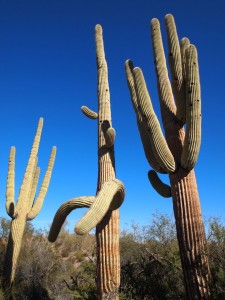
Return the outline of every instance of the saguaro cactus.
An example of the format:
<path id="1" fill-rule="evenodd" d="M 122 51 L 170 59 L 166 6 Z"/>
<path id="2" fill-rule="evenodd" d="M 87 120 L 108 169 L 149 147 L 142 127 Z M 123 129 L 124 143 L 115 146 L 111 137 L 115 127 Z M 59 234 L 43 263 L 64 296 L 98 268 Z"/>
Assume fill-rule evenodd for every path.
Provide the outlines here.
<path id="1" fill-rule="evenodd" d="M 55 241 L 62 225 L 66 217 L 73 209 L 81 207 L 91 207 L 84 216 L 76 225 L 75 229 L 76 233 L 81 235 L 86 233 L 96 226 L 97 252 L 97 272 L 98 294 L 98 299 L 118 299 L 118 290 L 120 283 L 120 267 L 119 244 L 119 206 L 123 203 L 125 192 L 123 183 L 115 178 L 115 166 L 114 147 L 115 131 L 112 126 L 108 77 L 108 69 L 105 57 L 102 33 L 102 29 L 100 25 L 96 25 L 95 30 L 95 37 L 98 75 L 98 114 L 85 106 L 82 106 L 81 111 L 89 118 L 94 119 L 98 119 L 98 179 L 96 196 L 87 196 L 74 198 L 64 203 L 58 210 L 54 218 L 49 235 L 49 239 L 51 242 Z"/>
<path id="2" fill-rule="evenodd" d="M 4 280 L 4 285 L 9 288 L 13 283 L 18 259 L 21 247 L 22 239 L 25 227 L 27 221 L 33 219 L 37 216 L 41 209 L 49 184 L 56 154 L 56 147 L 53 147 L 51 153 L 46 172 L 38 195 L 35 201 L 35 196 L 40 172 L 40 168 L 37 166 L 38 160 L 37 156 L 43 124 L 43 118 L 40 118 L 37 130 L 24 176 L 20 190 L 17 203 L 14 202 L 15 182 L 15 147 L 11 147 L 9 158 L 8 174 L 6 192 L 6 210 L 8 214 L 12 219 L 10 232 L 7 249 L 3 274 Z"/>
<path id="3" fill-rule="evenodd" d="M 140 68 L 134 68 L 130 60 L 126 61 L 125 66 L 128 84 L 134 109 L 136 113 L 138 126 L 147 160 L 154 170 L 149 172 L 149 179 L 155 189 L 166 198 L 172 195 L 178 240 L 184 276 L 187 299 L 210 299 L 210 273 L 206 248 L 206 242 L 195 175 L 193 168 L 197 160 L 201 141 L 201 101 L 197 50 L 186 37 L 179 42 L 173 16 L 168 14 L 165 18 L 168 39 L 169 53 L 169 61 L 172 85 L 170 82 L 166 65 L 166 61 L 163 47 L 159 21 L 155 18 L 151 22 L 151 27 L 154 57 L 163 126 L 165 133 L 164 137 L 150 99 L 142 72 Z M 156 172 L 169 174 L 171 188 L 161 182 Z M 186 122 L 186 130 L 183 128 Z"/>

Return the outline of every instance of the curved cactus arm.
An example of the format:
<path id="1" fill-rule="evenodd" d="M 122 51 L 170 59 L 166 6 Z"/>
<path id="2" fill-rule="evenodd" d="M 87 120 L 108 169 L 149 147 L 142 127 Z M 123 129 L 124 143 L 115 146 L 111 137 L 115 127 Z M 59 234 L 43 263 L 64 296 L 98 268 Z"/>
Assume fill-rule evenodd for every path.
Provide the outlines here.
<path id="1" fill-rule="evenodd" d="M 134 66 L 132 61 L 130 60 L 126 60 L 125 65 L 126 76 L 131 98 L 133 107 L 136 114 L 137 119 L 141 121 L 141 115 L 139 111 L 138 106 L 137 94 L 135 88 L 134 78 L 133 73 Z"/>
<path id="2" fill-rule="evenodd" d="M 116 136 L 116 132 L 114 128 L 113 127 L 109 127 L 106 131 L 105 135 L 105 139 L 106 147 L 109 148 L 113 146 L 114 145 L 114 141 Z"/>
<path id="3" fill-rule="evenodd" d="M 197 51 L 194 45 L 190 45 L 186 52 L 186 130 L 183 151 L 182 150 L 181 163 L 182 167 L 190 170 L 193 169 L 198 157 L 201 141 L 201 99 L 200 82 L 199 75 L 198 60 Z"/>
<path id="4" fill-rule="evenodd" d="M 6 195 L 6 210 L 8 215 L 12 218 L 13 218 L 14 214 L 14 208 L 15 204 L 14 200 L 15 194 L 15 155 L 16 151 L 15 147 L 11 147 L 9 157 L 8 174 L 7 178 Z"/>
<path id="5" fill-rule="evenodd" d="M 38 166 L 35 171 L 33 179 L 32 186 L 29 197 L 29 202 L 28 207 L 30 207 L 31 208 L 34 202 L 36 192 L 39 178 L 40 174 L 40 169 Z"/>
<path id="6" fill-rule="evenodd" d="M 176 115 L 178 119 L 185 123 L 186 116 L 185 111 L 186 106 L 185 101 L 185 84 L 183 75 L 181 51 L 178 37 L 176 27 L 173 16 L 171 14 L 167 14 L 165 17 L 165 21 L 166 25 L 168 41 L 169 51 L 169 61 L 172 80 L 172 88 L 175 99 L 177 110 Z"/>
<path id="7" fill-rule="evenodd" d="M 150 97 L 148 93 L 144 77 L 140 68 L 134 68 L 133 72 L 134 76 L 135 85 L 138 98 L 137 98 L 140 106 L 140 110 L 142 117 L 143 123 L 149 135 L 150 140 L 153 151 L 154 152 L 158 162 L 161 166 L 166 172 L 171 173 L 175 172 L 176 168 L 176 164 L 173 156 L 168 146 L 164 137 L 158 120 L 155 114 L 151 101 Z"/>
<path id="8" fill-rule="evenodd" d="M 65 221 L 67 216 L 75 209 L 80 208 L 90 207 L 91 205 L 95 200 L 95 196 L 81 196 L 83 197 L 79 197 L 71 199 L 62 204 L 55 214 L 50 230 L 48 237 L 49 242 L 55 242 L 61 229 L 61 228 Z"/>
<path id="9" fill-rule="evenodd" d="M 136 114 L 137 119 L 137 123 L 139 132 L 144 150 L 146 158 L 151 167 L 156 170 L 156 171 L 161 173 L 165 173 L 165 172 L 162 168 L 158 162 L 156 157 L 152 149 L 150 139 L 148 134 L 146 130 L 143 125 L 141 115 L 139 110 L 138 107 L 137 95 L 135 89 L 135 85 L 133 75 L 132 73 L 134 68 L 133 64 L 131 60 L 127 60 L 125 63 L 125 68 L 127 81 L 134 110 Z"/>
<path id="10" fill-rule="evenodd" d="M 43 118 L 40 118 L 39 121 L 38 126 L 34 140 L 31 151 L 27 166 L 25 172 L 22 184 L 20 190 L 18 200 L 18 204 L 20 205 L 25 200 L 23 199 L 28 199 L 29 194 L 31 189 L 33 176 L 35 168 L 36 163 L 36 159 L 38 151 L 40 141 L 43 125 Z"/>
<path id="11" fill-rule="evenodd" d="M 45 196 L 47 192 L 50 181 L 53 168 L 56 154 L 56 147 L 53 147 L 51 153 L 46 172 L 40 189 L 37 199 L 34 204 L 27 216 L 27 220 L 31 220 L 35 218 L 40 211 L 42 207 Z"/>
<path id="12" fill-rule="evenodd" d="M 145 155 L 147 160 L 150 165 L 156 172 L 163 173 L 163 174 L 166 173 L 159 163 L 158 162 L 151 145 L 151 141 L 150 137 L 143 124 L 139 121 L 137 123 L 141 139 Z"/>
<path id="13" fill-rule="evenodd" d="M 82 105 L 81 110 L 85 116 L 86 116 L 91 119 L 97 119 L 98 117 L 98 113 L 97 113 L 90 109 L 86 106 L 83 106 Z"/>
<path id="14" fill-rule="evenodd" d="M 97 195 L 95 200 L 88 211 L 80 221 L 78 221 L 75 227 L 75 232 L 80 235 L 84 235 L 94 228 L 103 218 L 109 210 L 114 210 L 119 208 L 123 201 L 125 196 L 125 189 L 123 183 L 117 179 L 113 179 L 103 184 L 102 188 Z"/>
<path id="15" fill-rule="evenodd" d="M 166 64 L 166 60 L 163 46 L 159 20 L 155 18 L 151 20 L 151 23 L 152 41 L 154 58 L 155 68 L 157 76 L 159 94 L 161 110 L 162 118 L 164 126 L 165 127 L 168 121 L 168 110 L 172 115 L 173 118 L 176 114 L 176 107 L 174 102 L 173 95 L 170 82 L 169 80 L 167 68 Z"/>
<path id="16" fill-rule="evenodd" d="M 166 198 L 172 197 L 171 196 L 171 187 L 168 185 L 163 183 L 160 179 L 157 174 L 154 170 L 150 170 L 148 173 L 148 177 L 151 184 L 156 191 L 162 196 Z"/>

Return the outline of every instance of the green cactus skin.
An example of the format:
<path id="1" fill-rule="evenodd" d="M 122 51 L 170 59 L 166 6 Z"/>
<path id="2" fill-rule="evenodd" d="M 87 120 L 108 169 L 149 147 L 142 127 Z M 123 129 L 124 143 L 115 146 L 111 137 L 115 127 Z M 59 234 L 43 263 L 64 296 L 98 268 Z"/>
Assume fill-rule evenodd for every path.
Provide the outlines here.
<path id="1" fill-rule="evenodd" d="M 139 68 L 134 68 L 131 61 L 126 61 L 125 66 L 128 85 L 134 109 L 138 120 L 144 121 L 145 130 L 153 136 L 149 139 L 150 143 L 149 147 L 143 145 L 145 153 L 149 149 L 149 154 L 145 157 L 152 155 L 152 146 L 154 153 L 154 159 L 157 159 L 157 163 L 169 174 L 178 241 L 179 245 L 184 276 L 187 299 L 210 299 L 210 282 L 211 278 L 208 259 L 206 249 L 206 241 L 196 180 L 193 168 L 197 160 L 201 141 L 201 109 L 200 86 L 197 51 L 187 38 L 183 38 L 179 45 L 175 23 L 172 15 L 166 15 L 165 20 L 167 31 L 170 67 L 172 83 L 169 80 L 162 40 L 159 21 L 156 19 L 151 20 L 151 28 L 154 59 L 156 73 L 162 120 L 165 133 L 165 139 L 162 143 L 166 142 L 170 151 L 168 156 L 163 148 L 157 148 L 155 140 L 158 144 L 162 139 L 162 134 L 156 121 L 150 122 L 148 119 L 155 117 L 150 98 L 148 95 L 145 83 Z M 154 188 L 160 192 L 162 191 L 162 183 L 154 172 L 150 171 L 150 180 Z M 175 169 L 170 169 L 164 165 L 165 161 L 169 161 L 171 166 L 172 160 L 167 158 L 172 155 L 175 165 Z M 158 172 L 158 166 L 154 167 L 152 163 L 149 164 Z M 149 116 L 146 117 L 146 110 L 149 110 Z M 186 131 L 183 126 L 186 121 Z M 159 158 L 165 156 L 164 161 Z"/>
<path id="2" fill-rule="evenodd" d="M 116 134 L 115 130 L 112 126 L 109 86 L 108 81 L 108 69 L 105 57 L 102 30 L 101 25 L 96 25 L 95 30 L 95 38 L 97 62 L 98 80 L 98 113 L 94 112 L 85 106 L 82 106 L 81 111 L 89 118 L 94 119 L 98 119 L 98 179 L 96 196 L 76 198 L 66 202 L 60 207 L 55 216 L 49 234 L 49 241 L 55 241 L 59 233 L 61 227 L 67 215 L 74 209 L 81 207 L 89 207 L 89 209 L 82 219 L 75 225 L 75 232 L 81 235 L 85 234 L 96 226 L 97 254 L 97 274 L 98 296 L 99 300 L 109 299 L 114 300 L 118 300 L 118 291 L 120 283 L 120 264 L 119 241 L 119 208 L 123 201 L 125 196 L 125 191 L 123 183 L 116 178 L 115 170 L 114 142 Z"/>
<path id="3" fill-rule="evenodd" d="M 171 187 L 168 185 L 163 183 L 160 179 L 157 174 L 154 170 L 150 170 L 148 173 L 148 177 L 151 184 L 156 191 L 163 197 L 167 198 L 171 197 Z"/>
<path id="4" fill-rule="evenodd" d="M 7 182 L 6 193 L 6 210 L 8 214 L 12 219 L 11 224 L 11 228 L 8 243 L 4 268 L 3 273 L 3 283 L 6 288 L 12 286 L 14 280 L 18 257 L 20 252 L 23 234 L 27 220 L 33 220 L 40 211 L 42 207 L 45 196 L 47 192 L 53 168 L 56 154 L 56 147 L 53 147 L 51 153 L 47 169 L 38 195 L 35 202 L 35 196 L 40 170 L 37 166 L 37 157 L 43 124 L 43 118 L 40 118 L 37 130 L 31 151 L 27 166 L 21 186 L 17 203 L 15 204 L 14 200 L 15 160 L 15 147 L 11 147 L 9 158 L 9 162 Z"/>

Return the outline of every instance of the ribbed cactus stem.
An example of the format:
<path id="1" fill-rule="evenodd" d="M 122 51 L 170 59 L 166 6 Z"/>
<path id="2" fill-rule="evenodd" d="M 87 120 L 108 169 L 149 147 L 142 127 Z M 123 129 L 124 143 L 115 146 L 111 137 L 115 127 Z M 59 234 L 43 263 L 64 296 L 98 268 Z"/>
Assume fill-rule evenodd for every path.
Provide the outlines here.
<path id="1" fill-rule="evenodd" d="M 186 76 L 187 74 L 186 83 L 186 133 L 184 142 L 184 146 L 181 158 L 181 163 L 183 167 L 189 169 L 189 170 L 193 169 L 197 161 L 198 155 L 200 150 L 201 138 L 201 97 L 199 75 L 198 62 L 197 51 L 194 45 L 190 45 L 186 52 Z"/>
<path id="2" fill-rule="evenodd" d="M 169 14 L 165 16 L 165 20 L 167 32 L 169 51 L 169 58 L 170 68 L 172 80 L 172 88 L 175 99 L 177 110 L 176 117 L 184 123 L 186 118 L 185 109 L 185 86 L 183 76 L 182 63 L 180 46 L 178 37 L 176 27 L 173 16 Z"/>
<path id="3" fill-rule="evenodd" d="M 168 185 L 162 182 L 155 171 L 154 170 L 150 170 L 148 173 L 148 177 L 151 184 L 156 191 L 162 196 L 166 198 L 172 197 L 171 196 L 171 187 Z"/>
<path id="4" fill-rule="evenodd" d="M 75 230 L 77 234 L 82 235 L 86 234 L 96 226 L 104 217 L 108 211 L 113 209 L 118 209 L 122 203 L 124 199 L 125 193 L 124 186 L 122 182 L 116 179 L 106 182 L 102 186 L 102 188 L 97 195 L 95 200 L 88 211 L 84 216 L 76 225 Z"/>
<path id="5" fill-rule="evenodd" d="M 105 139 L 106 147 L 108 148 L 113 146 L 114 145 L 114 141 L 116 136 L 116 132 L 114 128 L 111 127 L 107 129 L 105 135 Z"/>
<path id="6" fill-rule="evenodd" d="M 4 268 L 3 273 L 3 283 L 5 287 L 10 287 L 13 283 L 19 255 L 21 247 L 22 239 L 26 223 L 27 220 L 32 219 L 37 215 L 40 210 L 46 194 L 48 187 L 54 163 L 56 153 L 56 149 L 54 146 L 46 173 L 39 195 L 41 199 L 37 200 L 34 206 L 33 205 L 37 187 L 40 170 L 37 166 L 37 156 L 41 135 L 43 124 L 43 118 L 40 118 L 37 130 L 24 176 L 16 205 L 14 203 L 14 182 L 15 148 L 12 146 L 10 153 L 6 194 L 6 207 L 8 214 L 12 217 L 11 228 L 8 243 Z M 33 217 L 29 219 L 29 213 Z"/>
<path id="7" fill-rule="evenodd" d="M 16 151 L 15 147 L 11 147 L 9 158 L 9 163 L 7 180 L 6 193 L 6 210 L 8 215 L 12 218 L 14 214 L 14 210 L 15 202 L 14 204 L 15 186 L 15 155 Z"/>
<path id="8" fill-rule="evenodd" d="M 172 194 L 178 241 L 180 250 L 182 264 L 184 275 L 186 294 L 187 299 L 194 300 L 210 299 L 210 273 L 208 259 L 206 252 L 206 241 L 202 219 L 201 210 L 197 187 L 196 180 L 193 168 L 197 160 L 199 152 L 201 140 L 201 112 L 200 85 L 197 54 L 195 46 L 191 45 L 187 38 L 183 38 L 179 45 L 176 27 L 173 16 L 169 14 L 165 18 L 168 41 L 170 69 L 172 80 L 172 89 L 168 74 L 159 22 L 156 18 L 151 21 L 152 40 L 155 66 L 160 103 L 162 120 L 165 133 L 165 141 L 163 138 L 151 104 L 146 100 L 148 97 L 146 86 L 140 70 L 132 67 L 133 65 L 126 63 L 126 69 L 128 85 L 136 115 L 144 124 L 147 129 L 153 127 L 148 133 L 150 137 L 150 145 L 146 146 L 147 141 L 146 137 L 142 138 L 143 146 L 150 165 L 153 165 L 149 158 L 153 149 L 157 162 L 169 173 L 171 188 L 164 185 L 158 177 L 155 171 L 150 171 L 149 176 L 150 181 L 155 189 L 164 196 L 170 196 L 170 192 Z M 162 162 L 168 162 L 171 167 L 170 155 L 174 159 L 173 165 L 177 168 L 168 170 L 168 167 L 163 166 Z M 169 152 L 165 152 L 164 144 L 168 145 Z M 139 121 L 139 132 L 142 124 Z M 186 120 L 186 128 L 183 127 Z M 139 107 L 136 103 L 140 103 Z"/>
<path id="9" fill-rule="evenodd" d="M 93 203 L 96 197 L 92 196 L 81 196 L 83 197 L 79 197 L 71 199 L 62 204 L 55 214 L 51 227 L 49 232 L 48 239 L 51 242 L 55 242 L 64 223 L 66 219 L 66 218 L 70 213 L 72 211 L 76 209 L 81 208 L 90 207 Z"/>
<path id="10" fill-rule="evenodd" d="M 176 169 L 176 164 L 174 160 L 173 156 L 168 146 L 162 133 L 160 125 L 158 120 L 153 109 L 150 97 L 148 93 L 145 81 L 142 72 L 140 68 L 134 68 L 133 73 L 134 73 L 134 77 L 138 99 L 140 106 L 140 110 L 142 118 L 151 140 L 151 145 L 159 163 L 164 170 L 169 173 L 173 173 Z"/>
<path id="11" fill-rule="evenodd" d="M 31 209 L 27 216 L 27 220 L 32 220 L 37 216 L 41 209 L 49 186 L 50 180 L 51 177 L 54 164 L 56 155 L 56 147 L 53 147 L 51 153 L 49 160 L 48 166 L 42 183 L 38 196 Z"/>
<path id="12" fill-rule="evenodd" d="M 83 106 L 82 105 L 81 110 L 85 116 L 86 116 L 91 119 L 97 119 L 98 117 L 98 113 L 97 113 L 90 109 L 86 106 Z"/>

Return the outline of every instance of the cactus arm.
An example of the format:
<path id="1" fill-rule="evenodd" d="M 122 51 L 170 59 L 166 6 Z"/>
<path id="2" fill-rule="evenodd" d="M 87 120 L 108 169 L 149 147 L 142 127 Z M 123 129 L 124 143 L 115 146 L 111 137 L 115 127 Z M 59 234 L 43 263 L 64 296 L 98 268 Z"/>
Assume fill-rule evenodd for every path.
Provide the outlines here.
<path id="1" fill-rule="evenodd" d="M 116 136 L 116 132 L 114 128 L 113 127 L 109 127 L 106 132 L 105 135 L 105 139 L 106 147 L 109 148 L 113 146 L 114 145 L 114 141 Z"/>
<path id="2" fill-rule="evenodd" d="M 165 171 L 169 173 L 173 173 L 176 169 L 176 164 L 172 154 L 168 146 L 162 133 L 160 125 L 158 120 L 153 109 L 150 97 L 148 93 L 144 77 L 140 68 L 134 68 L 133 72 L 139 104 L 140 104 L 140 110 L 142 117 L 143 122 L 148 132 L 151 141 L 151 145 L 154 153 L 157 158 L 157 160 L 161 166 Z"/>
<path id="3" fill-rule="evenodd" d="M 15 147 L 11 147 L 9 158 L 8 173 L 7 179 L 6 194 L 6 210 L 8 215 L 12 218 L 13 218 L 14 214 L 14 210 L 15 202 L 14 204 L 15 190 L 15 154 L 16 150 Z"/>
<path id="4" fill-rule="evenodd" d="M 136 114 L 137 119 L 141 121 L 141 115 L 138 108 L 137 94 L 135 88 L 134 78 L 133 73 L 134 66 L 132 61 L 130 60 L 126 60 L 125 65 L 126 78 L 127 80 L 128 86 L 130 93 L 131 98 L 133 107 Z"/>
<path id="5" fill-rule="evenodd" d="M 72 210 L 79 208 L 90 207 L 93 202 L 94 202 L 95 198 L 94 196 L 81 196 L 83 197 L 79 197 L 71 199 L 61 205 L 60 207 L 57 211 L 53 220 L 48 237 L 48 239 L 51 243 L 55 242 L 57 238 L 62 226 L 65 221 L 67 216 L 69 215 Z"/>
<path id="6" fill-rule="evenodd" d="M 200 86 L 199 73 L 198 62 L 197 51 L 194 45 L 190 45 L 186 52 L 186 58 L 187 62 L 186 65 L 186 121 L 186 132 L 185 136 L 184 145 L 181 158 L 181 163 L 183 167 L 189 170 L 193 169 L 198 157 L 201 141 L 201 97 Z"/>
<path id="7" fill-rule="evenodd" d="M 25 172 L 22 184 L 20 190 L 17 205 L 21 206 L 24 199 L 28 199 L 29 195 L 31 189 L 33 176 L 36 162 L 36 159 L 38 151 L 41 135 L 42 130 L 43 126 L 43 118 L 40 118 L 39 121 L 38 126 L 33 144 L 28 162 Z"/>
<path id="8" fill-rule="evenodd" d="M 185 110 L 186 106 L 185 101 L 185 87 L 182 68 L 182 60 L 180 46 L 178 37 L 176 27 L 173 16 L 171 14 L 167 14 L 165 17 L 165 21 L 166 25 L 168 41 L 169 51 L 169 62 L 172 80 L 172 88 L 175 99 L 177 110 L 176 115 L 178 119 L 182 121 L 183 125 L 185 122 L 186 117 Z"/>
<path id="9" fill-rule="evenodd" d="M 157 174 L 154 170 L 150 170 L 148 173 L 148 177 L 151 184 L 156 191 L 162 196 L 166 198 L 172 197 L 171 196 L 171 187 L 168 185 L 163 183 L 160 179 Z"/>
<path id="10" fill-rule="evenodd" d="M 35 171 L 33 179 L 32 186 L 29 197 L 29 204 L 28 204 L 30 208 L 34 205 L 33 204 L 35 197 L 36 192 L 39 178 L 40 174 L 40 169 L 38 166 Z"/>
<path id="11" fill-rule="evenodd" d="M 161 110 L 162 118 L 165 130 L 167 124 L 176 114 L 176 107 L 174 102 L 173 97 L 172 91 L 168 75 L 165 56 L 163 47 L 159 21 L 155 17 L 151 22 L 152 41 L 154 58 L 155 66 L 157 77 L 159 94 Z M 170 114 L 167 114 L 169 110 Z"/>
<path id="12" fill-rule="evenodd" d="M 104 217 L 109 210 L 114 210 L 119 208 L 122 203 L 124 199 L 125 193 L 124 185 L 121 181 L 117 179 L 113 179 L 103 184 L 101 189 L 97 195 L 95 200 L 88 211 L 80 221 L 76 224 L 75 228 L 76 234 L 83 235 L 87 233 L 97 225 Z"/>
<path id="13" fill-rule="evenodd" d="M 125 63 L 125 68 L 127 81 L 134 110 L 136 114 L 138 128 L 140 136 L 144 150 L 145 155 L 148 162 L 152 168 L 161 173 L 165 173 L 165 172 L 158 162 L 152 149 L 150 139 L 148 134 L 146 130 L 143 125 L 141 115 L 138 109 L 137 95 L 135 89 L 134 79 L 132 73 L 134 68 L 133 64 L 131 60 L 127 60 Z"/>
<path id="14" fill-rule="evenodd" d="M 90 109 L 86 106 L 83 106 L 82 105 L 81 110 L 85 116 L 86 116 L 91 119 L 97 119 L 98 117 L 98 113 L 97 113 Z"/>
<path id="15" fill-rule="evenodd" d="M 53 168 L 55 160 L 56 152 L 56 147 L 53 147 L 51 153 L 49 160 L 48 166 L 42 183 L 37 199 L 34 204 L 27 216 L 27 220 L 31 220 L 35 218 L 40 211 L 42 207 L 44 199 L 46 195 L 50 181 Z"/>
<path id="16" fill-rule="evenodd" d="M 189 48 L 190 44 L 190 40 L 187 38 L 185 37 L 181 39 L 180 46 L 181 52 L 182 62 L 182 66 L 184 81 L 186 81 L 186 50 Z M 186 106 L 185 109 L 186 111 Z"/>
<path id="17" fill-rule="evenodd" d="M 165 174 L 166 173 L 158 162 L 156 157 L 153 151 L 151 144 L 151 139 L 148 133 L 141 122 L 138 121 L 137 123 L 141 139 L 145 155 L 148 162 L 151 167 L 157 172 Z"/>

